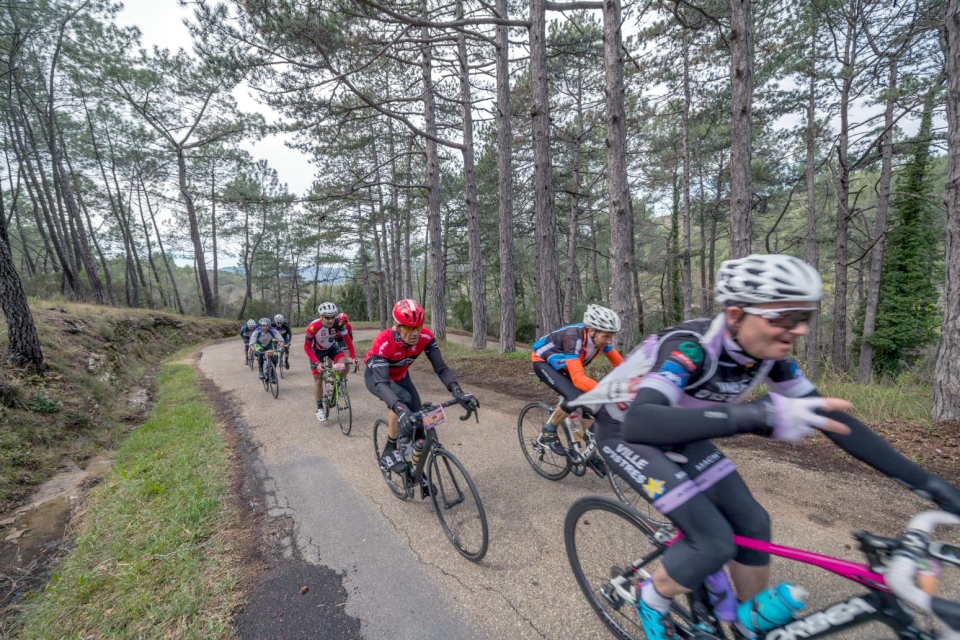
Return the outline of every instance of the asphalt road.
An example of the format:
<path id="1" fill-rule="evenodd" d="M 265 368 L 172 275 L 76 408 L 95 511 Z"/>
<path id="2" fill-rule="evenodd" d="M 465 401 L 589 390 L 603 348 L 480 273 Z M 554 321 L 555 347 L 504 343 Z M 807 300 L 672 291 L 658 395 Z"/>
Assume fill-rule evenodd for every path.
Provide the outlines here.
<path id="1" fill-rule="evenodd" d="M 265 392 L 253 373 L 243 368 L 236 343 L 224 343 L 204 349 L 199 366 L 215 385 L 241 406 L 243 420 L 258 445 L 270 516 L 293 518 L 294 546 L 305 561 L 340 573 L 347 596 L 344 613 L 359 620 L 364 638 L 610 638 L 581 595 L 568 566 L 563 546 L 562 521 L 571 502 L 586 494 L 613 495 L 608 483 L 592 474 L 551 482 L 532 473 L 515 438 L 517 415 L 525 402 L 476 387 L 470 389 L 481 401 L 480 424 L 449 420 L 437 429 L 442 442 L 461 459 L 479 489 L 490 527 L 490 549 L 482 562 L 475 565 L 459 556 L 445 537 L 429 501 L 400 502 L 387 489 L 374 459 L 372 425 L 387 412 L 383 404 L 364 389 L 361 372 L 350 375 L 354 426 L 350 438 L 340 434 L 335 418 L 323 424 L 316 421 L 308 360 L 295 340 L 288 377 L 281 382 L 279 401 Z M 910 516 L 929 506 L 897 485 L 872 473 L 854 474 L 817 471 L 778 461 L 774 454 L 727 446 L 725 450 L 774 519 L 774 542 L 856 561 L 862 560 L 848 532 L 863 528 L 882 535 L 897 535 Z M 780 560 L 774 562 L 774 578 L 804 585 L 810 592 L 810 606 L 818 607 L 861 592 L 856 585 L 814 569 Z M 446 400 L 449 396 L 436 377 L 417 370 L 413 378 L 423 399 Z M 891 637 L 885 628 L 867 626 L 846 637 Z M 357 340 L 372 339 L 374 330 L 355 331 Z"/>

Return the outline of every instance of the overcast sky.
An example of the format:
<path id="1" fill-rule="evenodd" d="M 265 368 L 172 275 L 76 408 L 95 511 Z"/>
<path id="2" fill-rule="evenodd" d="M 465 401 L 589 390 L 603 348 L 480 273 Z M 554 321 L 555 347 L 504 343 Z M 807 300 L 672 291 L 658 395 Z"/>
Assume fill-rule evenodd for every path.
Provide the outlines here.
<path id="1" fill-rule="evenodd" d="M 145 48 L 151 49 L 155 46 L 175 50 L 181 48 L 192 51 L 192 40 L 183 20 L 192 16 L 192 9 L 181 7 L 177 0 L 126 0 L 117 21 L 122 26 L 132 25 L 138 27 L 142 33 L 142 41 Z M 281 181 L 287 183 L 292 192 L 302 196 L 313 182 L 314 167 L 309 163 L 308 157 L 299 151 L 288 147 L 284 144 L 285 136 L 270 136 L 258 142 L 246 141 L 241 145 L 257 159 L 266 159 L 278 172 Z M 246 86 L 242 85 L 234 93 L 242 110 L 260 112 L 269 120 L 276 119 L 276 113 L 255 101 Z"/>

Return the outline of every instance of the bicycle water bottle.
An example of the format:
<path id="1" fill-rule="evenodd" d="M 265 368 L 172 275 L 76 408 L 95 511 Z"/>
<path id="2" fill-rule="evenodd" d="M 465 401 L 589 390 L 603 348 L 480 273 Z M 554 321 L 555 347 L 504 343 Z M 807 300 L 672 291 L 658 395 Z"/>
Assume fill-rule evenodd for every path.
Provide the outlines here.
<path id="1" fill-rule="evenodd" d="M 739 605 L 737 609 L 737 617 L 742 625 L 752 632 L 759 634 L 788 623 L 795 617 L 795 612 L 804 608 L 808 593 L 805 588 L 787 583 L 781 583 L 776 587 L 766 590 L 753 598 Z"/>
<path id="2" fill-rule="evenodd" d="M 418 439 L 414 444 L 412 454 L 412 465 L 417 466 L 420 460 L 421 454 L 425 443 L 423 439 Z"/>
<path id="3" fill-rule="evenodd" d="M 408 462 L 412 462 L 413 458 L 413 444 L 411 439 L 407 439 L 399 442 L 402 448 L 404 460 Z"/>
<path id="4" fill-rule="evenodd" d="M 729 622 L 735 622 L 737 618 L 737 604 L 733 588 L 725 571 L 721 569 L 707 576 L 704 583 L 710 602 L 715 612 L 720 619 Z"/>

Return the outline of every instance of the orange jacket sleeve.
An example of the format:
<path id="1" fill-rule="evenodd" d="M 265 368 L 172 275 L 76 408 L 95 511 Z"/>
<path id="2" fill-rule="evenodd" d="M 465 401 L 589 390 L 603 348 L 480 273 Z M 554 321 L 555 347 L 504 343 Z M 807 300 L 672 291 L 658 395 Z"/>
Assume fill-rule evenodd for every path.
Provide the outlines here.
<path id="1" fill-rule="evenodd" d="M 575 358 L 566 361 L 566 367 L 572 382 L 577 389 L 587 392 L 597 386 L 597 382 L 585 374 L 584 368 L 581 360 Z"/>
<path id="2" fill-rule="evenodd" d="M 623 358 L 616 349 L 612 349 L 611 351 L 605 354 L 608 359 L 614 367 L 618 366 L 623 362 Z"/>

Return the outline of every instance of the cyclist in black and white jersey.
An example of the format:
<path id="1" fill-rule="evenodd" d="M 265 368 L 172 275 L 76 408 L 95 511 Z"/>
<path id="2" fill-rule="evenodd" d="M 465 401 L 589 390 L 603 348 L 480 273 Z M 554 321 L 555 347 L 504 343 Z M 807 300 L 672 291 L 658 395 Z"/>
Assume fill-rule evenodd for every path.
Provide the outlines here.
<path id="1" fill-rule="evenodd" d="M 283 339 L 286 345 L 292 344 L 292 330 L 282 314 L 278 314 L 274 316 L 274 321 L 272 327 L 278 331 Z M 289 369 L 289 351 L 287 350 L 284 354 L 284 362 L 281 364 L 287 369 Z"/>
<path id="2" fill-rule="evenodd" d="M 654 640 L 676 637 L 669 616 L 670 600 L 702 583 L 707 576 L 726 564 L 742 601 L 765 589 L 769 580 L 769 554 L 734 546 L 733 534 L 770 541 L 770 517 L 751 494 L 732 463 L 710 440 L 748 432 L 786 441 L 799 441 L 819 429 L 847 452 L 951 512 L 960 513 L 960 491 L 908 460 L 862 423 L 844 412 L 851 404 L 837 398 L 822 398 L 790 356 L 795 340 L 805 334 L 823 293 L 820 275 L 806 263 L 787 255 L 753 255 L 722 263 L 718 274 L 716 300 L 726 308 L 715 317 L 682 323 L 644 341 L 593 390 L 570 404 L 584 404 L 597 412 L 597 442 L 609 466 L 681 530 L 684 536 L 671 545 L 651 579 L 637 585 L 638 609 L 647 637 Z M 741 404 L 762 381 L 772 391 L 767 397 Z"/>

